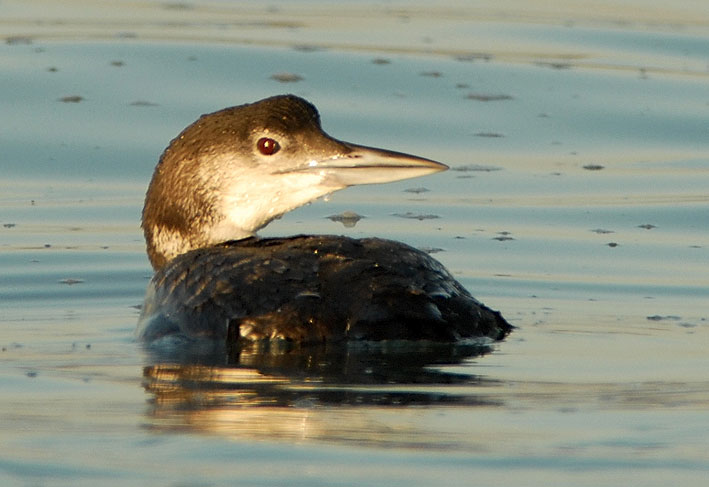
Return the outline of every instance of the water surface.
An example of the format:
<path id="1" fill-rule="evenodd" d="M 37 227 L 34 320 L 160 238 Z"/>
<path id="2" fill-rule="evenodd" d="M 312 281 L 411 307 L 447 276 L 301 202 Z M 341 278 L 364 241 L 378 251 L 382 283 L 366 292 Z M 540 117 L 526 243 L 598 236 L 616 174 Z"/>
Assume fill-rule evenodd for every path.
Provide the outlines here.
<path id="1" fill-rule="evenodd" d="M 2 142 L 0 192 L 0 421 L 0 475 L 3 485 L 234 485 L 469 485 L 473 483 L 504 485 L 702 485 L 708 473 L 709 339 L 709 88 L 709 13 L 704 2 L 622 2 L 608 9 L 573 1 L 553 10 L 542 2 L 444 3 L 440 4 L 291 2 L 269 4 L 220 2 L 77 2 L 5 1 L 0 4 Z M 167 357 L 144 352 L 131 337 L 151 272 L 138 223 L 144 192 L 159 154 L 173 136 L 202 113 L 286 91 L 306 97 L 320 109 L 325 129 L 337 138 L 418 154 L 448 163 L 452 170 L 418 180 L 350 189 L 295 211 L 268 226 L 262 234 L 328 233 L 395 238 L 432 251 L 476 295 L 519 328 L 504 342 L 488 347 L 312 349 L 288 354 L 250 350 L 237 357 Z M 366 216 L 350 228 L 328 218 L 347 210 Z"/>

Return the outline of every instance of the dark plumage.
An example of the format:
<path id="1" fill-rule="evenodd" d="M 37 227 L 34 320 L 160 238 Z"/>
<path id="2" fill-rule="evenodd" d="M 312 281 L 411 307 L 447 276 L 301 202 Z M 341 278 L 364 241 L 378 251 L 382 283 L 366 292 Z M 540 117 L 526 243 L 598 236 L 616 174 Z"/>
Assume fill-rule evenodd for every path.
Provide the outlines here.
<path id="1" fill-rule="evenodd" d="M 304 236 L 257 239 L 254 232 L 279 215 L 327 193 L 352 185 L 392 181 L 443 170 L 446 166 L 427 159 L 337 141 L 322 131 L 315 107 L 295 96 L 282 96 L 205 115 L 179 135 L 164 152 L 146 196 L 143 221 L 150 259 L 157 271 L 147 291 L 137 334 L 145 342 L 167 337 L 212 340 L 230 345 L 261 340 L 282 340 L 301 343 L 352 340 L 426 340 L 444 342 L 483 337 L 502 339 L 513 328 L 496 312 L 479 303 L 432 256 L 402 243 L 374 238 L 360 240 L 338 236 Z"/>
<path id="2" fill-rule="evenodd" d="M 337 236 L 297 236 L 288 238 L 245 239 L 193 251 L 178 257 L 156 274 L 151 284 L 155 289 L 155 294 L 144 314 L 160 308 L 162 316 L 141 328 L 141 337 L 150 340 L 169 334 L 233 341 L 277 338 L 297 342 L 398 339 L 448 341 L 485 336 L 501 340 L 511 329 L 498 312 L 490 310 L 472 297 L 439 262 L 423 252 L 402 243 L 374 238 L 360 240 Z"/>

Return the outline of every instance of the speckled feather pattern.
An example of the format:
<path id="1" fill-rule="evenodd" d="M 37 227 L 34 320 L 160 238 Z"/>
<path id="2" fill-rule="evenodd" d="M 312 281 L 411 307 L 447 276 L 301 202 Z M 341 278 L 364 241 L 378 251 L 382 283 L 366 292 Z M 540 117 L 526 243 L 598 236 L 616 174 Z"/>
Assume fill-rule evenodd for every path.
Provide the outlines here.
<path id="1" fill-rule="evenodd" d="M 271 339 L 282 339 L 298 342 L 395 339 L 449 341 L 472 337 L 503 338 L 512 328 L 497 312 L 489 309 L 473 298 L 440 263 L 423 252 L 402 243 L 374 238 L 360 240 L 336 236 L 299 236 L 286 238 L 240 240 L 193 251 L 176 258 L 156 274 L 151 283 L 153 294 L 146 302 L 139 326 L 141 337 L 152 341 L 164 333 L 229 341 Z"/>

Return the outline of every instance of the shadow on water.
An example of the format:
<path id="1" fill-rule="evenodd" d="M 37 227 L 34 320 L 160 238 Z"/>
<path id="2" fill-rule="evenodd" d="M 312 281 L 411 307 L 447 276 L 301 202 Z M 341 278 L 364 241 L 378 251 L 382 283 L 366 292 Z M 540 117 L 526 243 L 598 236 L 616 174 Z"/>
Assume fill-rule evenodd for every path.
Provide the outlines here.
<path id="1" fill-rule="evenodd" d="M 419 406 L 498 406 L 497 401 L 478 393 L 481 387 L 495 385 L 493 381 L 463 371 L 471 369 L 457 366 L 491 352 L 491 347 L 485 344 L 359 343 L 301 347 L 254 347 L 231 352 L 175 349 L 148 350 L 148 364 L 144 368 L 144 387 L 151 397 L 148 415 L 151 425 L 157 429 L 191 429 L 229 434 L 275 438 L 290 437 L 384 442 L 401 444 L 409 431 L 379 431 L 381 423 L 369 416 L 408 411 Z"/>

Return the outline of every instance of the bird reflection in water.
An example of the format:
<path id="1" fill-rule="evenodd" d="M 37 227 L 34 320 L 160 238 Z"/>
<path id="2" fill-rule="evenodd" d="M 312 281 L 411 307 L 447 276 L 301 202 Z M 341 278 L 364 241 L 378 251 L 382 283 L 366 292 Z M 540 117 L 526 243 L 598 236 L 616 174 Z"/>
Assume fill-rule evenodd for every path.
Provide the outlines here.
<path id="1" fill-rule="evenodd" d="M 430 433 L 419 430 L 424 427 L 406 415 L 404 411 L 421 410 L 416 406 L 497 406 L 497 402 L 482 391 L 497 383 L 470 373 L 472 366 L 466 363 L 491 351 L 490 345 L 483 343 L 463 344 L 378 342 L 300 347 L 289 344 L 284 346 L 255 344 L 251 347 L 217 353 L 213 350 L 148 351 L 150 364 L 144 368 L 144 387 L 151 396 L 150 421 L 155 429 L 187 429 L 224 434 L 237 437 L 304 440 L 309 439 L 380 443 L 402 445 L 429 441 Z"/>

